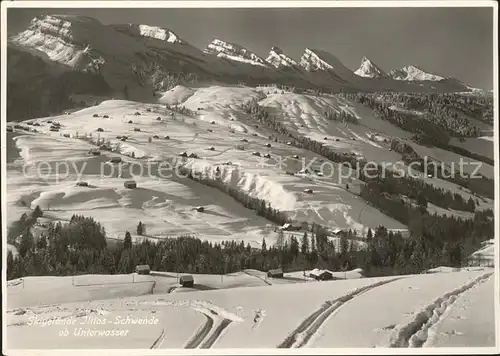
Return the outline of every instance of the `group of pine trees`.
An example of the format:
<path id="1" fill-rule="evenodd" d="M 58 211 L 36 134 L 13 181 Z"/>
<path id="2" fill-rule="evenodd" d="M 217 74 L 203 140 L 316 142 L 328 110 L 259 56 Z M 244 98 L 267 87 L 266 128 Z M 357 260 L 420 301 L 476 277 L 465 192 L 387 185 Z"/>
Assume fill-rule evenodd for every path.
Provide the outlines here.
<path id="1" fill-rule="evenodd" d="M 196 116 L 195 112 L 183 106 L 174 105 L 174 106 L 167 104 L 165 104 L 165 108 L 168 110 L 171 110 L 177 112 L 178 114 L 192 117 Z"/>
<path id="2" fill-rule="evenodd" d="M 384 191 L 386 189 L 378 182 L 370 182 L 361 189 L 361 197 L 369 202 L 382 212 L 394 218 L 407 226 L 413 236 L 418 236 L 424 245 L 424 249 L 427 254 L 434 254 L 437 256 L 444 254 L 444 251 L 450 251 L 455 245 L 459 246 L 463 255 L 469 255 L 476 250 L 480 248 L 482 241 L 493 238 L 494 234 L 494 219 L 493 210 L 477 211 L 472 219 L 464 219 L 452 216 L 443 216 L 436 214 L 430 214 L 427 210 L 420 207 L 409 204 L 396 195 L 389 194 Z"/>
<path id="3" fill-rule="evenodd" d="M 434 114 L 444 117 L 451 117 L 456 119 L 459 116 L 464 116 L 479 120 L 491 125 L 493 125 L 493 95 L 472 95 L 457 93 L 390 93 L 386 98 L 400 104 L 404 107 L 410 110 L 427 110 Z"/>
<path id="4" fill-rule="evenodd" d="M 329 111 L 325 111 L 324 113 L 324 117 L 329 120 L 342 122 L 343 123 L 351 123 L 358 124 L 358 120 L 357 117 L 343 110 L 339 111 L 341 112 Z"/>

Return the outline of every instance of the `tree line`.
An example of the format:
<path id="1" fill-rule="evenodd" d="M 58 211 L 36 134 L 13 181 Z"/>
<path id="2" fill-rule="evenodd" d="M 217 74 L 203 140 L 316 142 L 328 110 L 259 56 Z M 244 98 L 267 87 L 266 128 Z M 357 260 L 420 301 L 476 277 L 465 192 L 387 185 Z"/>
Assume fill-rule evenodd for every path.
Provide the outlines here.
<path id="1" fill-rule="evenodd" d="M 464 117 L 471 118 L 482 121 L 493 126 L 493 95 L 474 95 L 459 93 L 392 93 L 387 96 L 392 100 L 399 103 L 409 110 L 428 110 L 436 115 L 448 117 L 451 116 L 454 120 L 458 117 Z"/>
<path id="2" fill-rule="evenodd" d="M 7 258 L 7 280 L 26 276 L 47 275 L 61 276 L 83 274 L 115 274 L 132 273 L 136 265 L 148 264 L 152 270 L 187 273 L 225 274 L 250 269 L 267 270 L 280 267 L 286 272 L 309 270 L 315 268 L 343 271 L 362 268 L 367 276 L 419 273 L 426 269 L 443 265 L 459 267 L 465 263 L 465 257 L 477 244 L 481 232 L 489 233 L 489 214 L 478 214 L 473 221 L 456 221 L 427 216 L 420 224 L 412 223 L 412 235 L 408 240 L 380 225 L 375 231 L 369 230 L 365 238 L 366 246 L 360 248 L 353 239 L 355 232 L 350 231 L 340 236 L 338 244 L 328 237 L 328 231 L 323 227 L 314 224 L 299 237 L 294 235 L 286 239 L 282 230 L 278 234 L 277 242 L 269 246 L 264 237 L 259 248 L 254 248 L 242 241 L 231 241 L 211 242 L 188 236 L 169 238 L 156 242 L 146 240 L 133 245 L 130 233 L 126 233 L 122 243 L 108 244 L 105 228 L 92 218 L 74 215 L 68 223 L 49 223 L 46 236 L 42 235 L 36 239 L 31 234 L 29 220 L 35 216 L 20 218 L 16 226 L 21 228 L 21 242 L 15 242 L 19 252 L 16 257 L 9 251 Z M 421 230 L 417 236 L 418 225 Z"/>
<path id="3" fill-rule="evenodd" d="M 479 104 L 480 98 L 472 97 L 464 98 L 464 95 L 454 94 L 449 94 L 423 93 L 419 94 L 397 93 L 379 93 L 375 94 L 361 93 L 345 95 L 350 99 L 368 106 L 385 119 L 391 121 L 407 131 L 413 132 L 418 129 L 418 121 L 427 121 L 426 125 L 430 127 L 434 125 L 438 126 L 451 136 L 464 137 L 477 137 L 480 133 L 480 129 L 471 122 L 470 118 L 482 121 L 492 122 L 490 118 L 486 118 L 483 113 L 488 117 L 490 110 L 486 109 L 493 106 L 491 100 L 487 103 Z M 400 105 L 409 112 L 403 112 L 394 108 L 394 105 Z M 412 113 L 411 110 L 418 110 L 421 114 L 417 115 Z M 417 130 L 416 134 L 421 134 Z"/>

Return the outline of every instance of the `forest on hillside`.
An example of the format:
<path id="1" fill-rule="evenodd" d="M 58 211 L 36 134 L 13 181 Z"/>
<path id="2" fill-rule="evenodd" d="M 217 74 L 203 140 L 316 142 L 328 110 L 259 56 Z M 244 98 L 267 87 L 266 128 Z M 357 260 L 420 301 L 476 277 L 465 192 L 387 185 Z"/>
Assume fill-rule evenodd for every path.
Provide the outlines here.
<path id="1" fill-rule="evenodd" d="M 370 229 L 364 238 L 368 247 L 360 249 L 351 239 L 356 236 L 353 230 L 341 236 L 338 250 L 329 237 L 330 233 L 326 228 L 314 224 L 304 231 L 300 239 L 293 236 L 288 240 L 280 230 L 276 243 L 271 245 L 263 238 L 260 250 L 253 248 L 243 242 L 227 241 L 216 243 L 188 236 L 167 238 L 158 242 L 144 241 L 138 244 L 133 244 L 130 232 L 126 232 L 121 243 L 109 245 L 105 229 L 97 220 L 74 214 L 68 223 L 49 223 L 47 233 L 35 238 L 32 233 L 32 228 L 44 213 L 38 206 L 29 214 L 24 213 L 8 230 L 8 242 L 16 246 L 18 253 L 15 257 L 9 250 L 7 257 L 7 279 L 38 275 L 69 275 L 95 273 L 105 274 L 132 273 L 136 265 L 149 264 L 154 271 L 180 271 L 187 273 L 223 274 L 249 269 L 265 270 L 280 267 L 288 272 L 306 270 L 317 267 L 338 271 L 362 268 L 368 276 L 420 273 L 424 270 L 442 265 L 458 267 L 467 264 L 467 257 L 480 246 L 481 242 L 493 238 L 493 211 L 476 213 L 474 219 L 465 220 L 428 214 L 425 209 L 409 207 L 399 200 L 384 197 L 379 186 L 374 183 L 368 185 L 362 192 L 363 197 L 386 213 L 395 216 L 408 225 L 411 233 L 408 239 L 381 226 L 374 231 Z M 142 223 L 138 222 L 137 233 L 142 234 Z"/>

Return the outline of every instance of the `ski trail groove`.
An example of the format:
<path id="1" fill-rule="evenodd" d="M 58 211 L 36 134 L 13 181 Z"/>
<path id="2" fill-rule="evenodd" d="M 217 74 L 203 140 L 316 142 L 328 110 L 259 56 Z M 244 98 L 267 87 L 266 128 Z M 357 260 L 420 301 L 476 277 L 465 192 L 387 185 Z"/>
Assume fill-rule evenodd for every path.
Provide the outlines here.
<path id="1" fill-rule="evenodd" d="M 186 345 L 185 348 L 190 349 L 196 348 L 203 349 L 211 348 L 217 341 L 228 326 L 234 321 L 239 321 L 240 318 L 216 306 L 210 305 L 203 304 L 193 307 L 196 311 L 205 315 L 207 320 L 204 326 L 200 328 Z"/>
<path id="2" fill-rule="evenodd" d="M 160 347 L 163 342 L 164 339 L 166 334 L 165 333 L 165 329 L 163 328 L 161 333 L 159 337 L 156 339 L 150 348 L 151 349 L 155 349 Z"/>
<path id="3" fill-rule="evenodd" d="M 203 325 L 188 342 L 184 348 L 187 349 L 192 349 L 197 348 L 206 337 L 210 331 L 213 327 L 214 322 L 213 318 L 209 317 L 208 315 L 204 314 L 206 318 L 206 322 Z"/>
<path id="4" fill-rule="evenodd" d="M 232 320 L 225 318 L 217 325 L 213 332 L 203 344 L 200 348 L 203 349 L 211 348 L 219 338 L 223 331 L 231 324 Z"/>
<path id="5" fill-rule="evenodd" d="M 359 288 L 350 293 L 336 299 L 327 301 L 319 308 L 309 316 L 290 334 L 287 337 L 282 343 L 277 346 L 279 348 L 299 348 L 305 346 L 314 334 L 315 334 L 328 318 L 333 313 L 346 303 L 354 298 L 367 292 L 375 288 L 392 282 L 401 279 L 401 277 L 399 277 Z"/>
<path id="6" fill-rule="evenodd" d="M 268 285 L 272 285 L 272 283 L 266 280 L 265 279 L 255 275 L 253 275 L 246 271 L 242 271 L 246 274 L 251 277 L 256 278 L 262 281 Z"/>
<path id="7" fill-rule="evenodd" d="M 419 312 L 415 314 L 414 318 L 410 322 L 395 329 L 394 333 L 391 339 L 389 347 L 393 348 L 400 347 L 413 348 L 424 347 L 429 337 L 428 330 L 435 325 L 441 320 L 444 313 L 463 293 L 477 285 L 487 280 L 494 273 L 487 273 L 460 287 L 440 297 Z"/>

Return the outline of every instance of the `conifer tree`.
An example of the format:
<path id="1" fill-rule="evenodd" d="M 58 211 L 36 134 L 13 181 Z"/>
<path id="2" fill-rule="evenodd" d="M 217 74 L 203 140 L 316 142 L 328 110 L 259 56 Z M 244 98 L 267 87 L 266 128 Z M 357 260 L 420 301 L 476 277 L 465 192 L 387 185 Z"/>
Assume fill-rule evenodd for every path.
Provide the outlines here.
<path id="1" fill-rule="evenodd" d="M 317 251 L 316 248 L 315 237 L 312 233 L 311 240 L 311 252 L 314 253 Z"/>
<path id="2" fill-rule="evenodd" d="M 307 231 L 305 231 L 302 238 L 301 243 L 301 251 L 303 254 L 307 254 L 309 251 L 309 240 L 308 236 Z"/>
<path id="3" fill-rule="evenodd" d="M 280 250 L 284 248 L 285 243 L 283 230 L 280 229 L 278 232 L 278 234 L 276 242 L 276 247 Z"/>
<path id="4" fill-rule="evenodd" d="M 38 218 L 43 216 L 43 212 L 40 207 L 41 206 L 37 205 L 32 213 L 32 217 L 35 219 L 39 219 Z"/>
<path id="5" fill-rule="evenodd" d="M 372 228 L 369 228 L 367 234 L 367 243 L 370 244 L 373 238 L 373 233 L 371 229 Z"/>
<path id="6" fill-rule="evenodd" d="M 132 240 L 131 235 L 129 231 L 126 231 L 124 241 L 124 249 L 130 250 L 132 247 Z"/>

